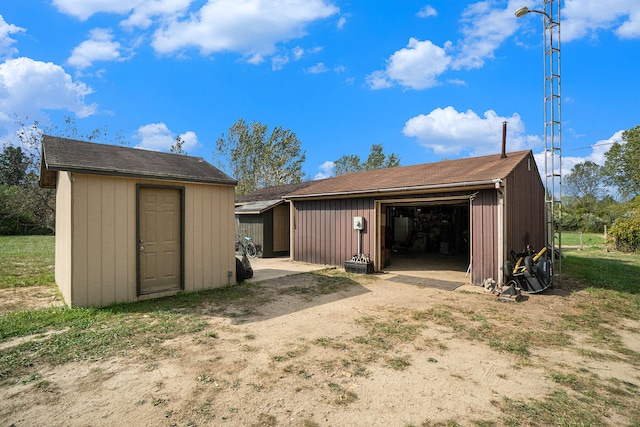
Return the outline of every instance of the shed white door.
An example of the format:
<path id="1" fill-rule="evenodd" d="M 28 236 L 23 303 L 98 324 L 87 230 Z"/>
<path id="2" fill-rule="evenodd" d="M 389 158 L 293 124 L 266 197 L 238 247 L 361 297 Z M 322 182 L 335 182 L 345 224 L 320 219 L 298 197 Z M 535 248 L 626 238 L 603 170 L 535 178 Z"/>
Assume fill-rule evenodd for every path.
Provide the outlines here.
<path id="1" fill-rule="evenodd" d="M 138 249 L 139 253 L 138 294 L 144 294 L 172 290 L 181 288 L 182 278 L 182 234 L 182 194 L 180 189 L 147 187 L 140 187 L 138 194 L 139 201 L 138 216 Z"/>

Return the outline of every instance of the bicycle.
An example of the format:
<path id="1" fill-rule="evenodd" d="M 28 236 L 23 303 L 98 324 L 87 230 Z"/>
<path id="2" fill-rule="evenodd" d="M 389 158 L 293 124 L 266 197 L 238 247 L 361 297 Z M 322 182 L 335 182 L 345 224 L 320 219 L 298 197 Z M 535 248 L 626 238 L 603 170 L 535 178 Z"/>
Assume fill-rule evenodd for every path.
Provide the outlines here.
<path id="1" fill-rule="evenodd" d="M 254 258 L 257 256 L 261 256 L 261 249 L 259 245 L 254 244 L 251 237 L 246 236 L 243 238 L 241 238 L 241 234 L 238 234 L 238 239 L 236 242 L 236 252 L 242 247 L 242 252 L 250 258 Z"/>

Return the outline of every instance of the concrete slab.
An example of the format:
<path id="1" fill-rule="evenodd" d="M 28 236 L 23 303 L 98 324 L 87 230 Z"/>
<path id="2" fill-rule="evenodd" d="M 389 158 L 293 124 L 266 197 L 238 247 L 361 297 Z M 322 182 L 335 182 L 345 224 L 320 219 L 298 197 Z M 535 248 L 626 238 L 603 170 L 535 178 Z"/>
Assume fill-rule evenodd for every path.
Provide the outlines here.
<path id="1" fill-rule="evenodd" d="M 314 264 L 292 261 L 288 258 L 255 258 L 249 260 L 254 271 L 254 275 L 251 279 L 247 279 L 247 282 L 257 282 L 295 274 L 325 269 L 331 267 L 324 265 Z"/>

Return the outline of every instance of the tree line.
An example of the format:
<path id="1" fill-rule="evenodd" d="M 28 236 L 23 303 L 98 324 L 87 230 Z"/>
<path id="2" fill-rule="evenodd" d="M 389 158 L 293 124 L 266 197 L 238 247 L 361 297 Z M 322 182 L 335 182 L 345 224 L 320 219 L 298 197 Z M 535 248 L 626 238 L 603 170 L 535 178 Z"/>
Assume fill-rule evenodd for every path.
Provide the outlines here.
<path id="1" fill-rule="evenodd" d="M 622 141 L 614 142 L 606 155 L 603 167 L 591 161 L 576 164 L 564 178 L 565 195 L 563 199 L 560 222 L 564 231 L 603 232 L 606 225 L 620 249 L 640 250 L 640 125 L 622 132 Z M 36 122 L 30 125 L 20 122 L 17 134 L 20 144 L 15 146 L 3 141 L 0 157 L 0 234 L 31 234 L 52 233 L 55 228 L 55 191 L 38 187 L 41 137 L 43 133 L 67 138 L 115 144 L 129 145 L 120 131 L 111 137 L 106 127 L 95 129 L 87 134 L 80 134 L 73 118 L 67 117 L 63 128 L 43 128 Z M 217 139 L 212 155 L 216 165 L 237 180 L 236 194 L 240 196 L 262 188 L 306 181 L 312 179 L 303 173 L 306 153 L 295 133 L 280 126 L 271 129 L 260 122 L 239 120 Z M 357 154 L 344 155 L 333 162 L 333 176 L 360 171 L 400 166 L 400 159 L 395 153 L 385 154 L 383 144 L 372 144 L 367 158 L 363 159 Z M 169 151 L 178 154 L 187 154 L 183 149 L 183 142 L 178 136 Z"/>
<path id="2" fill-rule="evenodd" d="M 565 198 L 564 196 L 561 222 L 563 230 L 603 233 L 605 226 L 609 227 L 608 232 L 617 248 L 634 251 L 640 250 L 640 125 L 622 132 L 622 141 L 615 141 L 605 155 L 605 163 L 601 166 L 589 160 L 575 165 L 564 178 Z M 617 193 L 617 197 L 612 197 Z"/>
<path id="3" fill-rule="evenodd" d="M 121 132 L 111 136 L 107 128 L 98 128 L 86 134 L 79 132 L 74 119 L 67 117 L 63 128 L 53 127 L 42 128 L 37 121 L 30 125 L 18 120 L 19 129 L 17 136 L 20 144 L 15 146 L 3 140 L 0 156 L 0 235 L 15 234 L 40 234 L 53 233 L 55 229 L 55 190 L 39 188 L 40 145 L 43 134 L 67 138 L 114 144 L 130 145 Z M 217 139 L 213 153 L 214 164 L 237 180 L 236 194 L 240 196 L 267 187 L 301 182 L 312 179 L 302 172 L 306 156 L 301 142 L 291 130 L 279 126 L 270 130 L 267 125 L 254 121 L 249 124 L 241 118 Z M 335 160 L 334 175 L 366 170 L 399 166 L 401 161 L 395 153 L 385 154 L 383 144 L 373 144 L 365 161 L 357 155 L 347 155 Z M 183 148 L 184 141 L 178 136 L 170 148 L 171 153 L 187 155 Z"/>

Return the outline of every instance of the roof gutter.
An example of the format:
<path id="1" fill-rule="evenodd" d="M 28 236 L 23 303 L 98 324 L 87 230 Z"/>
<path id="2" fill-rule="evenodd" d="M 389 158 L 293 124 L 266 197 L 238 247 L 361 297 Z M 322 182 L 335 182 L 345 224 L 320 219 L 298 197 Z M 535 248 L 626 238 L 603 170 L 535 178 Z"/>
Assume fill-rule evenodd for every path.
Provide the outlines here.
<path id="1" fill-rule="evenodd" d="M 456 188 L 486 186 L 488 187 L 499 188 L 500 183 L 502 183 L 502 179 L 498 178 L 494 178 L 496 179 L 453 183 L 418 186 L 408 187 L 410 186 L 379 189 L 352 191 L 345 191 L 330 193 L 318 193 L 306 195 L 286 195 L 282 198 L 291 199 L 299 199 L 320 197 L 366 195 L 371 194 L 394 193 L 401 192 L 431 190 L 438 190 Z"/>

